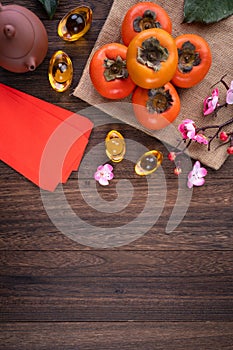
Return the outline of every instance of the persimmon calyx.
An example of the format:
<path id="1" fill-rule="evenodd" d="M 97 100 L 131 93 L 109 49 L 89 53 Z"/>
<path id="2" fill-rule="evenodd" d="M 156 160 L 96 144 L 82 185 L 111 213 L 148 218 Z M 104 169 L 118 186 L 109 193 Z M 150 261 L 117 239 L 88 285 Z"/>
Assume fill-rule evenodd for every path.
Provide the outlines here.
<path id="1" fill-rule="evenodd" d="M 128 77 L 128 72 L 126 66 L 126 60 L 124 60 L 119 56 L 117 56 L 115 60 L 106 58 L 104 61 L 104 68 L 105 66 L 104 75 L 106 81 L 111 81 L 117 79 L 123 79 Z"/>
<path id="2" fill-rule="evenodd" d="M 169 55 L 167 48 L 161 46 L 159 40 L 153 37 L 151 37 L 142 42 L 142 43 L 141 47 L 138 47 L 137 56 L 137 61 L 142 64 L 147 66 L 155 71 L 159 71 L 161 67 L 161 62 L 165 62 L 168 59 Z"/>
<path id="3" fill-rule="evenodd" d="M 159 88 L 155 89 L 150 89 L 148 92 L 148 97 L 149 97 L 147 101 L 146 107 L 149 113 L 155 113 L 155 112 L 159 113 L 163 113 L 171 107 L 173 100 L 169 90 L 165 90 L 163 86 Z"/>
<path id="4" fill-rule="evenodd" d="M 183 43 L 181 48 L 178 48 L 178 69 L 183 73 L 187 73 L 189 72 L 194 68 L 192 67 L 197 66 L 201 63 L 201 59 L 199 53 L 195 51 L 196 49 L 196 47 L 189 41 L 187 41 Z"/>
<path id="5" fill-rule="evenodd" d="M 154 28 L 161 28 L 161 26 L 160 22 L 156 21 L 156 16 L 155 12 L 150 10 L 146 10 L 143 14 L 142 16 L 139 16 L 134 19 L 133 23 L 133 27 L 135 31 L 136 32 L 140 32 L 147 29 Z"/>

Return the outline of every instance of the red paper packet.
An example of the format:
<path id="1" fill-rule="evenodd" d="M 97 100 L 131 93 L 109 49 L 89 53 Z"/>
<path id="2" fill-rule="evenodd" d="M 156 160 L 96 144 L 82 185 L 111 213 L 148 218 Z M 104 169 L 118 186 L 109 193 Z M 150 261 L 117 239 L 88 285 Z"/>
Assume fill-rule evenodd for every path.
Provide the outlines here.
<path id="1" fill-rule="evenodd" d="M 93 125 L 89 119 L 85 117 L 49 103 L 4 85 L 0 84 L 0 156 L 3 161 L 37 185 L 43 189 L 53 191 L 60 182 L 66 182 L 72 171 L 77 170 L 86 147 Z"/>

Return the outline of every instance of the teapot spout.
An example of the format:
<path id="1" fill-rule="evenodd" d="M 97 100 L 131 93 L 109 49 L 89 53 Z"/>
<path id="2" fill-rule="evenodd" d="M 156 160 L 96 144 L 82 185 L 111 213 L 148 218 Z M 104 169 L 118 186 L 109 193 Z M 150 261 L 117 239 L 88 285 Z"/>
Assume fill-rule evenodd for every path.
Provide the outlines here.
<path id="1" fill-rule="evenodd" d="M 29 71 L 34 71 L 36 68 L 36 62 L 34 57 L 29 57 L 26 63 L 26 67 L 27 66 Z"/>

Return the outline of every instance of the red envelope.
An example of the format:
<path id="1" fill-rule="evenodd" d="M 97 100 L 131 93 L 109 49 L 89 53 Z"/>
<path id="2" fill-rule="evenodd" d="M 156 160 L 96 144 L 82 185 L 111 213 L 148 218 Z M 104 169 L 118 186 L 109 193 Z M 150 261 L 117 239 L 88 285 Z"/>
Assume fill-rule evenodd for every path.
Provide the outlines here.
<path id="1" fill-rule="evenodd" d="M 79 115 L 79 118 L 76 117 L 76 114 L 73 113 L 73 114 L 69 111 L 60 107 L 56 106 L 52 104 L 39 99 L 32 96 L 19 91 L 9 87 L 4 86 L 9 90 L 9 91 L 15 93 L 16 97 L 24 99 L 21 103 L 25 103 L 25 99 L 33 104 L 34 104 L 37 109 L 39 104 L 39 108 L 49 112 L 55 117 L 60 119 L 61 120 L 65 120 L 70 123 L 72 123 L 74 127 L 83 132 L 88 139 L 93 126 L 93 123 L 85 117 Z M 74 161 L 74 166 L 72 170 L 76 170 L 77 169 L 82 157 L 82 155 L 77 157 L 77 161 L 75 163 Z M 64 182 L 68 179 L 63 179 L 62 183 L 63 182 Z M 77 156 L 78 154 L 80 152 L 77 152 Z"/>
<path id="2" fill-rule="evenodd" d="M 39 106 L 39 108 L 48 112 L 55 117 L 61 120 L 65 120 L 70 123 L 71 123 L 71 120 L 67 121 L 67 117 L 68 119 L 72 114 L 72 112 L 70 111 L 45 101 L 37 98 L 33 96 L 20 91 L 5 85 L 4 84 L 4 88 L 10 92 L 15 94 L 17 96 L 29 102 L 37 107 Z M 79 115 L 79 119 L 73 119 L 72 122 L 74 127 L 86 134 L 86 137 L 89 138 L 93 125 L 93 124 L 90 120 L 83 116 Z M 0 82 L 0 86 L 3 85 Z"/>
<path id="3" fill-rule="evenodd" d="M 3 161 L 37 185 L 46 190 L 53 191 L 60 182 L 66 182 L 72 171 L 77 170 L 86 147 L 93 125 L 91 121 L 85 117 L 49 103 L 4 85 L 0 84 L 0 156 Z"/>

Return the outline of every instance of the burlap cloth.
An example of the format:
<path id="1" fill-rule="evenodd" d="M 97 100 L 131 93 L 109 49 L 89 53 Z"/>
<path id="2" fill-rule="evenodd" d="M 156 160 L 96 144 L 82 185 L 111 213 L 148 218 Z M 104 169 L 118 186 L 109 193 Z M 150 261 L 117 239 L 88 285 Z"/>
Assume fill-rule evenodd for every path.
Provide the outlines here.
<path id="1" fill-rule="evenodd" d="M 183 24 L 183 0 L 163 1 L 156 1 L 156 3 L 162 6 L 168 13 L 172 19 L 173 27 L 172 35 L 175 37 L 184 33 L 195 33 L 201 35 L 209 43 L 212 53 L 212 65 L 210 70 L 204 80 L 197 85 L 189 89 L 177 89 L 181 99 L 181 110 L 178 117 L 172 126 L 158 131 L 151 131 L 144 128 L 136 121 L 130 103 L 114 103 L 108 99 L 102 98 L 94 88 L 90 80 L 89 73 L 89 63 L 92 56 L 96 49 L 107 43 L 114 42 L 122 42 L 120 30 L 122 20 L 127 10 L 138 1 L 132 0 L 115 0 L 103 27 L 100 32 L 77 87 L 75 89 L 73 94 L 77 97 L 92 105 L 96 106 L 109 115 L 139 129 L 169 145 L 173 146 L 177 146 L 177 138 L 181 138 L 177 131 L 177 126 L 183 119 L 188 118 L 195 120 L 198 126 L 220 123 L 230 118 L 232 110 L 231 106 L 218 114 L 217 119 L 209 116 L 203 117 L 202 113 L 203 99 L 210 94 L 212 90 L 211 86 L 215 83 L 225 74 L 227 74 L 225 79 L 228 85 L 233 78 L 232 72 L 233 40 L 233 16 L 211 25 L 197 24 Z M 214 169 L 218 170 L 227 158 L 226 145 L 218 148 L 219 140 L 215 140 L 211 146 L 211 150 L 207 152 L 207 146 L 193 143 L 189 149 L 190 156 L 194 159 L 199 159 L 201 163 Z M 222 101 L 224 103 L 226 89 L 219 85 Z M 130 96 L 122 102 L 131 102 Z M 215 129 L 209 134 L 213 135 Z"/>

